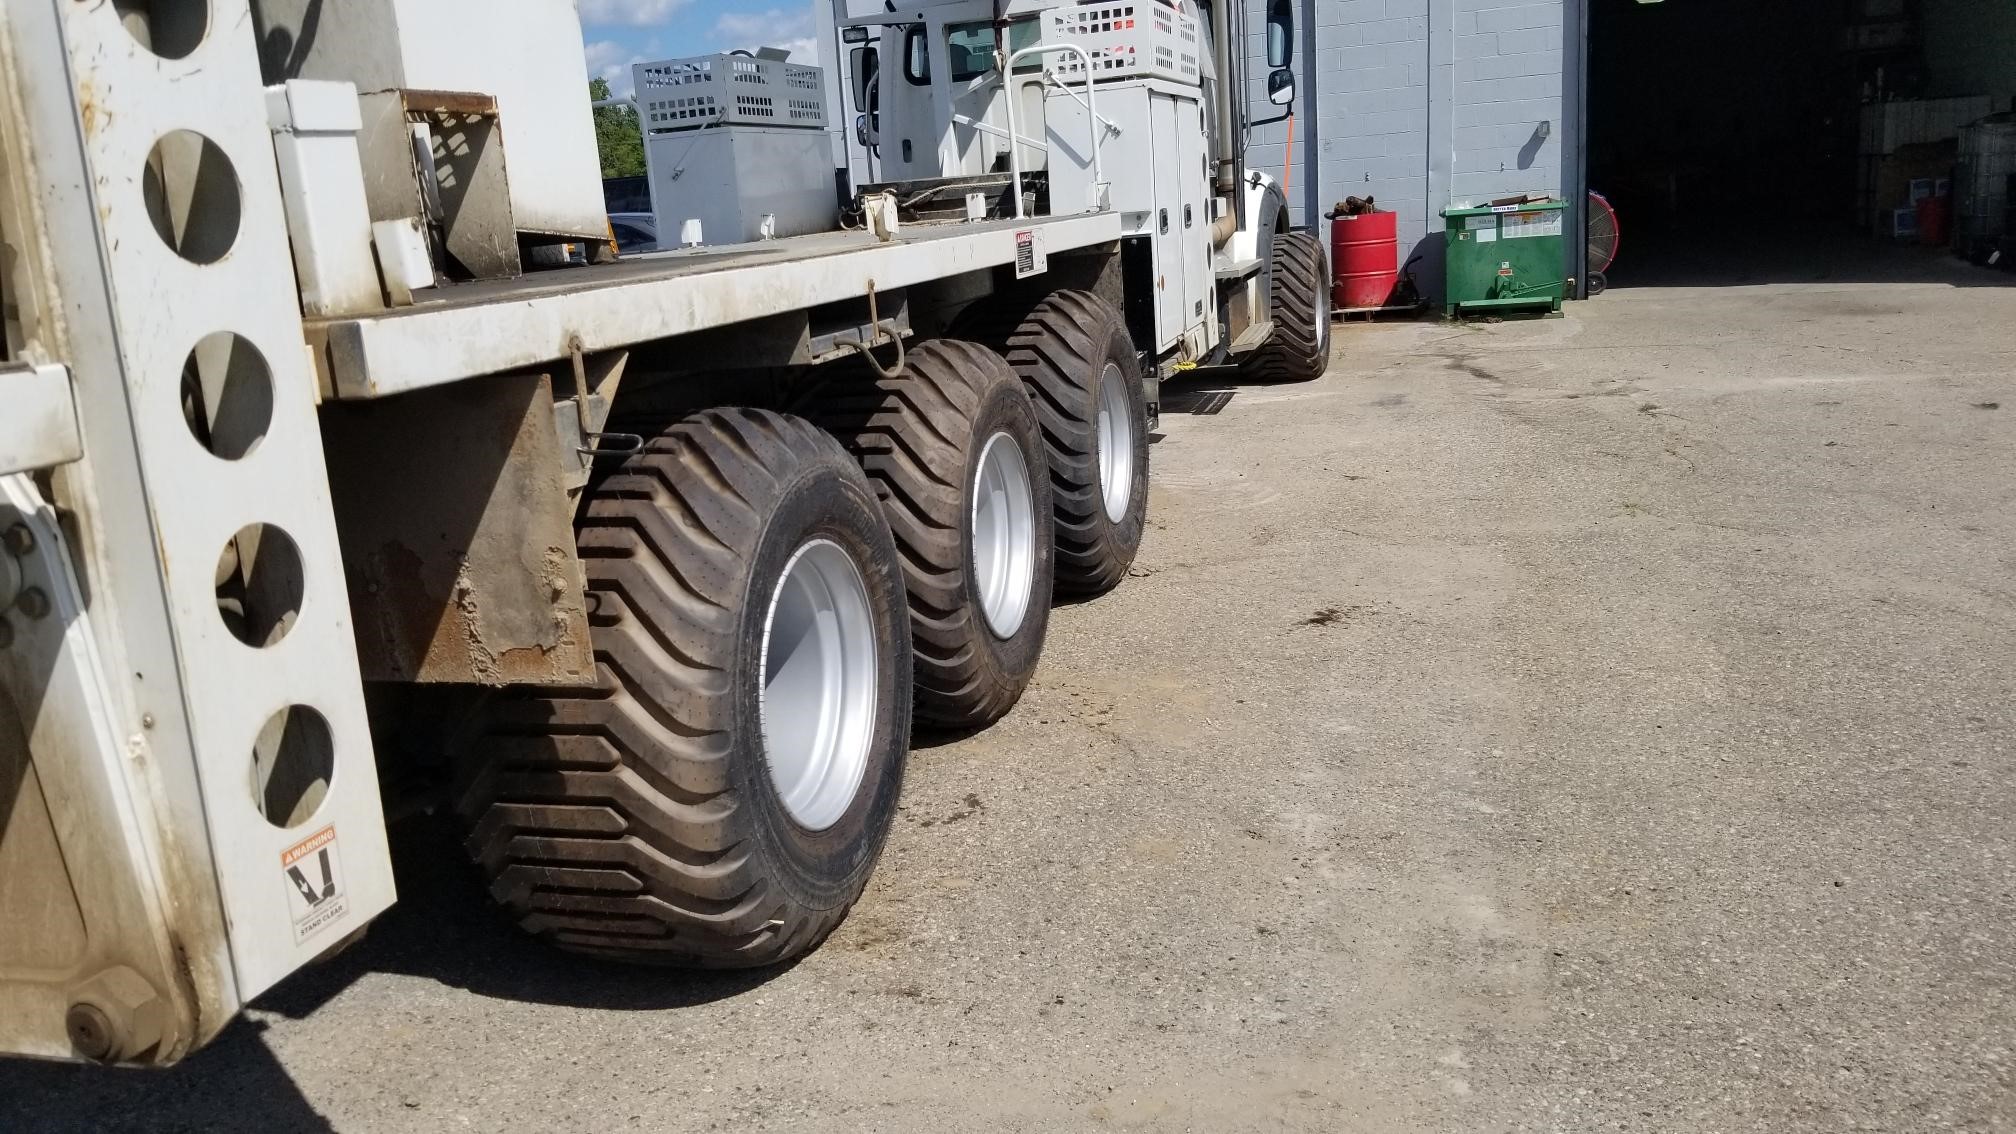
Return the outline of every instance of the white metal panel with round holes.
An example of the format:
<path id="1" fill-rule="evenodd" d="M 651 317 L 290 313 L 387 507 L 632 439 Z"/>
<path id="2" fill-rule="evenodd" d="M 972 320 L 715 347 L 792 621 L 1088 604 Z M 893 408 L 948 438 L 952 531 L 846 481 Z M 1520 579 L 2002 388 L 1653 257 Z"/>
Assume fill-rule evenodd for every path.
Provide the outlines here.
<path id="1" fill-rule="evenodd" d="M 122 21 L 123 4 L 63 4 L 60 33 L 103 245 L 111 324 L 139 471 L 154 524 L 152 547 L 120 546 L 98 558 L 117 573 L 157 560 L 215 874 L 227 923 L 238 1000 L 248 1000 L 361 927 L 394 899 L 385 834 L 315 409 L 315 384 L 304 354 L 297 296 L 272 284 L 292 274 L 251 16 L 244 0 L 187 0 L 151 10 L 208 8 L 202 25 L 163 25 L 151 50 L 146 19 Z M 299 769 L 270 757 L 275 747 L 309 756 Z M 185 421 L 185 364 L 195 377 L 187 400 L 201 407 Z M 285 730 L 268 729 L 269 720 L 298 706 Z M 87 436 L 87 455 L 109 436 Z M 325 771 L 326 791 L 311 785 Z"/>
<path id="2" fill-rule="evenodd" d="M 20 768 L 20 741 L 41 785 L 49 839 L 42 855 L 10 862 L 10 892 L 73 893 L 73 910 L 44 906 L 29 917 L 62 919 L 71 949 L 44 948 L 27 966 L 11 953 L 0 960 L 0 1051 L 56 1057 L 74 1054 L 65 1019 L 80 981 L 124 968 L 158 992 L 154 1059 L 169 1062 L 213 1035 L 239 1008 L 221 902 L 210 860 L 167 607 L 154 554 L 152 524 L 132 434 L 89 171 L 79 144 L 83 108 L 71 79 L 59 4 L 0 5 L 0 115 L 16 128 L 0 131 L 0 228 L 16 255 L 7 266 L 9 351 L 26 362 L 71 367 L 83 458 L 50 470 L 43 483 L 73 519 L 77 544 L 65 555 L 44 490 L 32 477 L 13 476 L 0 526 L 22 525 L 35 545 L 19 566 L 27 580 L 42 573 L 55 627 L 24 627 L 0 672 L 0 705 L 34 706 L 33 720 L 0 721 L 0 759 Z M 22 697 L 20 656 L 37 682 Z M 16 806 L 8 817 L 10 843 L 25 808 Z M 11 532 L 10 555 L 26 542 Z"/>

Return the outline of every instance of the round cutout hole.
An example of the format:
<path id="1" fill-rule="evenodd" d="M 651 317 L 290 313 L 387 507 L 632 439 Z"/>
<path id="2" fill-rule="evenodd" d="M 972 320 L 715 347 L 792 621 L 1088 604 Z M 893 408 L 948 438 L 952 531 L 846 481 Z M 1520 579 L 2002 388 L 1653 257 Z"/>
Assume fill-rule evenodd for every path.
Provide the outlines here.
<path id="1" fill-rule="evenodd" d="M 278 644 L 291 629 L 298 616 L 303 599 L 304 579 L 299 549 L 287 533 L 272 524 L 253 524 L 240 529 L 222 550 L 216 569 L 216 596 L 220 616 L 233 635 L 247 645 L 262 648 Z"/>
<path id="2" fill-rule="evenodd" d="M 252 755 L 252 787 L 255 803 L 268 822 L 283 829 L 297 827 L 309 821 L 327 796 L 334 774 L 333 741 L 326 719 L 311 707 L 293 705 L 271 715 L 257 736 Z"/>
<path id="3" fill-rule="evenodd" d="M 156 55 L 171 59 L 184 58 L 200 46 L 207 34 L 210 18 L 208 0 L 113 0 L 113 7 L 123 25 L 136 41 Z"/>
<path id="4" fill-rule="evenodd" d="M 272 417 L 273 385 L 270 369 L 262 355 L 248 340 L 229 332 L 216 332 L 202 339 L 187 357 L 182 377 L 181 395 L 184 418 L 196 440 L 212 453 L 229 461 L 248 455 L 265 435 Z"/>
<path id="5" fill-rule="evenodd" d="M 161 137 L 151 150 L 143 172 L 143 194 L 150 219 L 164 243 L 185 259 L 199 264 L 215 263 L 231 250 L 242 218 L 239 185 L 229 158 L 212 140 L 191 131 L 175 130 Z"/>

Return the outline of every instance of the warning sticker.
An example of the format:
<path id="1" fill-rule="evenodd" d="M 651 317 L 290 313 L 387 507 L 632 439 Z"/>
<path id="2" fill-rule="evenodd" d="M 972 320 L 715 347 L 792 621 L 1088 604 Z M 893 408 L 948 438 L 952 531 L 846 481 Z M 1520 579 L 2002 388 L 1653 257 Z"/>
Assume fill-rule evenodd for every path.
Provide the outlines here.
<path id="1" fill-rule="evenodd" d="M 1497 273 L 1501 277 L 1510 277 L 1515 274 L 1510 262 L 1502 262 Z"/>
<path id="2" fill-rule="evenodd" d="M 1562 214 L 1558 211 L 1548 211 L 1508 216 L 1504 218 L 1504 235 L 1506 239 L 1511 239 L 1561 235 L 1563 231 Z"/>
<path id="3" fill-rule="evenodd" d="M 1498 226 L 1499 218 L 1493 215 L 1466 217 L 1467 226 L 1479 244 L 1494 242 L 1499 238 Z"/>
<path id="4" fill-rule="evenodd" d="M 281 867 L 287 887 L 291 918 L 297 945 L 342 918 L 348 912 L 336 834 L 333 825 L 324 828 L 284 851 L 281 856 Z"/>
<path id="5" fill-rule="evenodd" d="M 1047 257 L 1043 248 L 1040 231 L 1024 230 L 1016 233 L 1016 278 L 1021 279 L 1047 271 Z"/>

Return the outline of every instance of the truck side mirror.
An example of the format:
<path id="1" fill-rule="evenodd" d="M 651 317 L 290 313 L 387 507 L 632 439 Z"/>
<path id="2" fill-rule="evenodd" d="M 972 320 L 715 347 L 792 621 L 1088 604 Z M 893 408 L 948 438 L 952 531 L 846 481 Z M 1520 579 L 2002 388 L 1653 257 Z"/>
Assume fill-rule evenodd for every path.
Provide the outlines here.
<path id="1" fill-rule="evenodd" d="M 850 73 L 856 108 L 863 110 L 876 110 L 874 102 L 879 86 L 879 53 L 874 47 L 855 48 L 850 54 Z"/>
<path id="2" fill-rule="evenodd" d="M 1289 66 L 1293 59 L 1294 21 L 1292 0 L 1271 0 L 1267 6 L 1266 45 L 1267 64 L 1271 68 L 1281 68 Z"/>
<path id="3" fill-rule="evenodd" d="M 856 116 L 854 126 L 855 138 L 858 144 L 865 148 L 874 148 L 879 145 L 878 115 L 863 113 Z"/>
<path id="4" fill-rule="evenodd" d="M 1286 106 L 1292 104 L 1295 98 L 1295 81 L 1293 71 L 1283 66 L 1271 72 L 1268 79 L 1268 98 L 1270 103 L 1277 106 Z"/>

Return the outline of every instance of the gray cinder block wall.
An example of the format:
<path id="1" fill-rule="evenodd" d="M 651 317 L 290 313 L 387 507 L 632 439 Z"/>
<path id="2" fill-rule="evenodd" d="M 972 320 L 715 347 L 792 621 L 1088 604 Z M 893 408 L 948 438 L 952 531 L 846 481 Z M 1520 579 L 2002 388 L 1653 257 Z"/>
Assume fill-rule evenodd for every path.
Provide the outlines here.
<path id="1" fill-rule="evenodd" d="M 1440 211 L 1449 205 L 1478 203 L 1521 192 L 1574 193 L 1577 176 L 1569 165 L 1577 124 L 1563 119 L 1572 110 L 1569 47 L 1579 36 L 1579 6 L 1567 0 L 1302 0 L 1298 29 L 1298 112 L 1290 191 L 1299 224 L 1322 224 L 1321 213 L 1344 196 L 1374 196 L 1381 207 L 1398 212 L 1402 259 L 1423 253 L 1414 270 L 1424 288 L 1440 293 Z M 1254 131 L 1248 163 L 1279 177 L 1283 171 L 1285 128 L 1280 124 Z M 1249 29 L 1252 74 L 1265 74 L 1264 29 L 1256 17 Z M 1255 118 L 1270 109 L 1256 100 Z"/>

